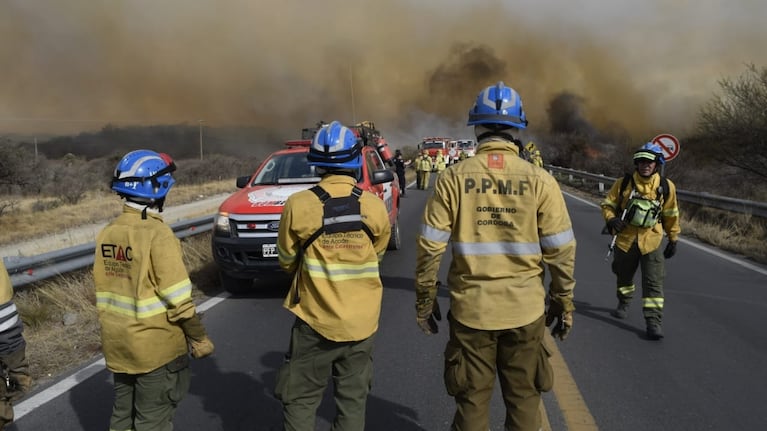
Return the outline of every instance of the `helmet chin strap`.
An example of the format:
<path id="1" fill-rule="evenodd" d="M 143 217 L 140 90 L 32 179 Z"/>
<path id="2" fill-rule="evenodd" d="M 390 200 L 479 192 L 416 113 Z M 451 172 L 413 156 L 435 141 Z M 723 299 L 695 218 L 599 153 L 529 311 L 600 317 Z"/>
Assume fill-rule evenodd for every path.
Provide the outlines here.
<path id="1" fill-rule="evenodd" d="M 143 208 L 141 212 L 142 220 L 147 219 L 147 209 L 156 209 L 159 213 L 163 212 L 165 197 L 146 201 L 146 199 L 131 197 L 133 196 L 124 196 L 127 201 L 138 206 L 142 206 Z"/>

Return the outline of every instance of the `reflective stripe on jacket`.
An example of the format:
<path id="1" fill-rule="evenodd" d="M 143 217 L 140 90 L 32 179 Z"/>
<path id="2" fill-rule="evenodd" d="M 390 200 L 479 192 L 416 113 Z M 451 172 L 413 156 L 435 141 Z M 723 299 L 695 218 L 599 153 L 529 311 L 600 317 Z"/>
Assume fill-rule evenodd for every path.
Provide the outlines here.
<path id="1" fill-rule="evenodd" d="M 286 202 L 281 216 L 278 238 L 278 254 L 281 267 L 289 273 L 297 273 L 283 305 L 324 337 L 334 341 L 358 341 L 369 337 L 377 331 L 383 290 L 379 272 L 379 262 L 383 257 L 389 241 L 391 230 L 387 209 L 382 200 L 371 193 L 365 191 L 359 199 L 361 220 L 370 230 L 373 236 L 373 242 L 363 230 L 330 234 L 324 233 L 311 243 L 302 257 L 301 250 L 303 245 L 312 234 L 323 226 L 323 204 L 313 192 L 306 190 L 291 195 Z M 356 183 L 352 177 L 344 175 L 326 175 L 318 185 L 333 197 L 348 196 Z M 296 287 L 301 298 L 295 303 Z"/>
<path id="2" fill-rule="evenodd" d="M 432 299 L 436 293 L 434 288 L 440 263 L 448 243 L 452 241 L 452 258 L 447 279 L 451 297 L 451 313 L 461 323 L 475 329 L 491 330 L 517 328 L 533 322 L 544 313 L 545 292 L 543 262 L 549 266 L 552 280 L 549 293 L 569 311 L 573 308 L 575 241 L 568 212 L 558 184 L 548 173 L 521 159 L 516 145 L 507 141 L 491 140 L 482 142 L 474 156 L 448 168 L 439 176 L 423 215 L 421 232 L 417 237 L 416 289 L 419 297 L 427 292 Z"/>
<path id="3" fill-rule="evenodd" d="M 146 219 L 142 219 L 141 210 L 126 204 L 121 215 L 103 229 L 97 237 L 93 272 L 101 332 L 102 345 L 107 367 L 114 372 L 136 374 L 152 371 L 187 352 L 187 342 L 183 331 L 177 322 L 193 317 L 196 310 L 191 298 L 192 285 L 183 262 L 180 244 L 170 227 L 166 225 L 158 214 L 148 212 Z"/>
<path id="4" fill-rule="evenodd" d="M 635 240 L 642 255 L 647 254 L 657 249 L 661 245 L 664 229 L 670 241 L 677 241 L 681 230 L 679 222 L 679 212 L 675 186 L 671 180 L 667 180 L 669 189 L 667 199 L 663 202 L 661 216 L 658 223 L 648 228 L 643 228 L 627 224 L 625 228 L 617 235 L 616 246 L 622 250 L 627 252 Z M 600 204 L 605 221 L 621 215 L 618 211 L 619 206 L 621 214 L 626 207 L 632 190 L 630 182 L 623 192 L 623 196 L 619 197 L 620 190 L 623 177 L 621 177 L 613 185 L 605 198 Z M 641 177 L 636 171 L 632 174 L 638 196 L 647 199 L 662 199 L 662 196 L 656 196 L 661 182 L 660 174 L 655 173 L 648 178 Z"/>

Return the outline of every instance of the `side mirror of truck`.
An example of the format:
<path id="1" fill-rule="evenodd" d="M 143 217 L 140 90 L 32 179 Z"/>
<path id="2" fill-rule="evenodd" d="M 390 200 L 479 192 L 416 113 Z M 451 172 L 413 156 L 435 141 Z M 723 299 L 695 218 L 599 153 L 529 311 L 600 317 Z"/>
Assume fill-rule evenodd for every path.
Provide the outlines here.
<path id="1" fill-rule="evenodd" d="M 236 178 L 236 187 L 239 188 L 243 188 L 247 186 L 250 179 L 250 176 L 241 176 Z"/>
<path id="2" fill-rule="evenodd" d="M 372 184 L 375 185 L 394 181 L 394 173 L 390 170 L 386 169 L 384 170 L 378 170 L 373 172 L 372 180 Z"/>

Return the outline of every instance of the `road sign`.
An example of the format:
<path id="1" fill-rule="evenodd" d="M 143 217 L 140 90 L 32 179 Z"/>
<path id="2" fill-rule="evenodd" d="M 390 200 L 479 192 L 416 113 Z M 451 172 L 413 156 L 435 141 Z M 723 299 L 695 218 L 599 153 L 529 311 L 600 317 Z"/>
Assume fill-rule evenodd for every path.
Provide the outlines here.
<path id="1" fill-rule="evenodd" d="M 679 141 L 676 137 L 670 134 L 660 134 L 652 139 L 652 143 L 659 145 L 662 150 L 665 161 L 670 161 L 674 159 L 679 153 L 681 148 Z"/>

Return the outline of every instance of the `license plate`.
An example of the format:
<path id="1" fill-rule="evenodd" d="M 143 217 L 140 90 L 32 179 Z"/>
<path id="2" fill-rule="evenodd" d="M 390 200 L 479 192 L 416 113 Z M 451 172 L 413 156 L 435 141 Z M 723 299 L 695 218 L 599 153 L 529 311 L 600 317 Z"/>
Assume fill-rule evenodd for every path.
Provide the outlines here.
<path id="1" fill-rule="evenodd" d="M 276 244 L 263 244 L 262 247 L 262 256 L 265 257 L 278 257 L 277 253 Z"/>

